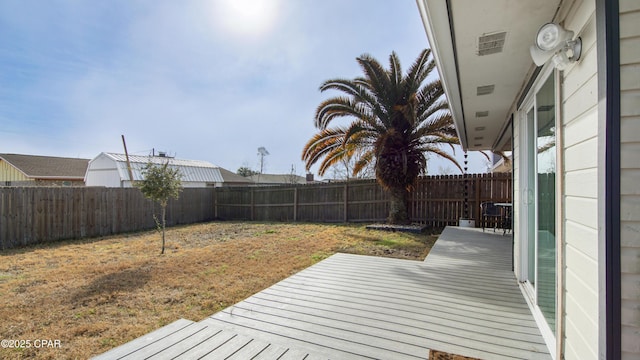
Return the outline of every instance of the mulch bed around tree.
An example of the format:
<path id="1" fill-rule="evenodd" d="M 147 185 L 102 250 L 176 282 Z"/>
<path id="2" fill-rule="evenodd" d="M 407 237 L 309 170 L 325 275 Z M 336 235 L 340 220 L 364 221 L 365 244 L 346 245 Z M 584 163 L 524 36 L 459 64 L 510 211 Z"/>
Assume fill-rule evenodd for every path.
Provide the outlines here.
<path id="1" fill-rule="evenodd" d="M 422 233 L 426 232 L 429 228 L 429 226 L 418 224 L 409 224 L 405 225 L 395 224 L 372 224 L 366 226 L 366 229 L 373 230 L 393 231 L 415 233 Z"/>

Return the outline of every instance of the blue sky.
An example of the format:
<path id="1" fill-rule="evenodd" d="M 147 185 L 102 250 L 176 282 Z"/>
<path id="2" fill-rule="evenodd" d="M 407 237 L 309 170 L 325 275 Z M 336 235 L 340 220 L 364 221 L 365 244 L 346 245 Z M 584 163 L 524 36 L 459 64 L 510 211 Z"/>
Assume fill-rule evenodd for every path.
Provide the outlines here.
<path id="1" fill-rule="evenodd" d="M 259 169 L 258 147 L 264 147 L 271 153 L 265 159 L 265 173 L 289 173 L 292 165 L 300 176 L 304 174 L 304 164 L 300 159 L 302 147 L 315 132 L 313 118 L 316 106 L 329 95 L 318 92 L 318 87 L 324 80 L 340 77 L 352 78 L 361 74 L 354 58 L 367 52 L 386 64 L 390 52 L 397 51 L 405 69 L 428 44 L 415 0 L 185 0 L 181 1 L 155 0 L 63 1 L 9 0 L 0 2 L 0 152 L 91 158 L 102 152 L 123 152 L 120 135 L 125 135 L 129 153 L 148 155 L 153 149 L 186 159 L 205 160 L 233 171 L 243 166 Z M 487 164 L 481 156 L 472 156 L 471 171 L 483 171 Z M 429 165 L 431 173 L 453 165 L 432 159 Z"/>

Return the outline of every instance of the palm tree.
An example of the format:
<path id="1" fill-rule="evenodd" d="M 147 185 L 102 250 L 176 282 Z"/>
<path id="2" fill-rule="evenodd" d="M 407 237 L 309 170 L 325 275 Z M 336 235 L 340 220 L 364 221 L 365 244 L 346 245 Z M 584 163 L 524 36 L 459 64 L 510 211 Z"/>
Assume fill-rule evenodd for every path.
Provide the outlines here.
<path id="1" fill-rule="evenodd" d="M 389 58 L 389 70 L 385 69 L 377 60 L 366 54 L 356 58 L 365 76 L 353 80 L 340 78 L 325 81 L 320 87 L 320 91 L 337 90 L 344 94 L 327 99 L 316 110 L 315 125 L 320 131 L 308 141 L 303 150 L 302 158 L 306 163 L 307 170 L 322 158 L 318 173 L 322 175 L 331 167 L 340 163 L 343 159 L 358 156 L 352 173 L 357 174 L 373 161 L 378 183 L 390 194 L 390 210 L 388 221 L 394 223 L 408 223 L 408 202 L 410 191 L 416 179 L 425 170 L 428 153 L 433 153 L 449 160 L 462 170 L 453 156 L 443 150 L 440 145 L 459 143 L 440 80 L 430 75 L 435 68 L 430 49 L 425 49 L 420 54 L 404 76 L 398 58 L 394 51 Z M 350 124 L 329 127 L 336 118 L 350 117 Z"/>

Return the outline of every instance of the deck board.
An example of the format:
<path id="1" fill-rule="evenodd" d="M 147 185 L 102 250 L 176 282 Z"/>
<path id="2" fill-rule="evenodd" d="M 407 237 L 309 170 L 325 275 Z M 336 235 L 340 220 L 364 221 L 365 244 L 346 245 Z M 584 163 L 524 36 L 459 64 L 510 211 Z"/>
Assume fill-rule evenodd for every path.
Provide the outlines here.
<path id="1" fill-rule="evenodd" d="M 189 328 L 193 328 L 195 323 L 192 321 L 184 319 L 180 319 L 159 329 L 116 348 L 94 357 L 95 360 L 116 359 L 121 359 L 154 343 L 182 330 Z"/>
<path id="2" fill-rule="evenodd" d="M 286 353 L 288 349 L 278 346 L 273 345 L 269 345 L 269 346 L 256 355 L 252 360 L 266 360 L 279 359 Z M 239 358 L 238 360 L 244 360 Z"/>
<path id="3" fill-rule="evenodd" d="M 194 345 L 178 356 L 174 359 L 182 359 L 186 360 L 191 359 L 198 359 L 211 353 L 215 351 L 238 335 L 234 332 L 230 331 L 222 331 L 215 333 L 215 335 L 209 338 L 204 341 Z"/>
<path id="4" fill-rule="evenodd" d="M 210 317 L 207 321 L 269 339 L 275 343 L 291 343 L 300 348 L 321 351 L 335 358 L 403 358 L 426 359 L 430 348 L 462 355 L 488 359 L 550 359 L 549 353 L 511 270 L 511 238 L 500 233 L 483 233 L 473 229 L 447 228 L 424 262 L 343 254 L 337 254 L 276 284 L 233 306 Z"/>
<path id="5" fill-rule="evenodd" d="M 407 354 L 403 351 L 394 351 L 379 346 L 374 342 L 368 342 L 375 338 L 344 331 L 336 331 L 313 324 L 307 324 L 306 328 L 295 322 L 291 322 L 289 318 L 276 318 L 253 313 L 248 316 L 244 311 L 232 317 L 223 312 L 203 321 L 220 324 L 239 332 L 264 339 L 268 339 L 274 343 L 287 344 L 299 349 L 305 349 L 312 353 L 327 353 L 327 358 L 340 359 L 424 359 L 428 357 L 428 351 L 418 356 Z"/>
<path id="6" fill-rule="evenodd" d="M 147 359 L 167 350 L 171 347 L 178 346 L 185 340 L 196 334 L 200 333 L 208 327 L 206 325 L 199 323 L 195 323 L 194 325 L 183 329 L 161 339 L 132 353 L 122 359 Z"/>
<path id="7" fill-rule="evenodd" d="M 243 349 L 252 342 L 251 338 L 244 336 L 234 336 L 233 338 L 216 348 L 214 352 L 208 354 L 200 358 L 204 360 L 221 359 L 226 359 L 231 356 L 235 353 Z"/>
<path id="8" fill-rule="evenodd" d="M 143 352 L 160 358 L 201 358 L 222 359 L 226 358 L 287 359 L 428 359 L 430 349 L 484 359 L 551 359 L 550 355 L 511 270 L 511 237 L 492 232 L 484 233 L 478 230 L 447 227 L 424 262 L 346 254 L 336 254 L 200 322 L 201 331 L 174 330 L 160 335 L 174 341 L 155 347 L 146 342 L 135 343 Z M 189 326 L 183 322 L 175 326 Z"/>
<path id="9" fill-rule="evenodd" d="M 250 339 L 252 340 L 240 349 L 236 350 L 233 354 L 226 358 L 226 360 L 241 360 L 252 359 L 265 351 L 271 344 L 255 339 Z M 285 352 L 286 349 L 280 348 L 280 355 Z"/>

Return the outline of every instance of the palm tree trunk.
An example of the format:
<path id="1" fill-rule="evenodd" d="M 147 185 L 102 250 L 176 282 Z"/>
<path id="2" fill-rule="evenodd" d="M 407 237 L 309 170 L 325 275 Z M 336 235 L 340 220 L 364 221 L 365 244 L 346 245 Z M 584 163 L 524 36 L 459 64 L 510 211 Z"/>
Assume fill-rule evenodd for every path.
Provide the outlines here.
<path id="1" fill-rule="evenodd" d="M 393 224 L 406 224 L 410 223 L 407 208 L 408 210 L 408 198 L 409 192 L 403 188 L 397 189 L 389 189 L 390 199 L 390 207 L 389 212 L 388 223 Z"/>

